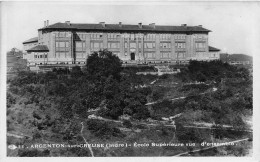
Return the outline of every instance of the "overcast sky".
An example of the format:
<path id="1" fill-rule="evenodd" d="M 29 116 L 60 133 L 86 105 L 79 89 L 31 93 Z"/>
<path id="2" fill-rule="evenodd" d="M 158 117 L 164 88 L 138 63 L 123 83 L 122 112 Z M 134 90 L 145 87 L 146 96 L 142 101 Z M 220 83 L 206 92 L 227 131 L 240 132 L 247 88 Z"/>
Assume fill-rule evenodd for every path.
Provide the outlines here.
<path id="1" fill-rule="evenodd" d="M 200 25 L 212 31 L 209 34 L 209 44 L 222 50 L 222 52 L 235 53 L 242 53 L 250 55 L 254 55 L 252 49 L 256 44 L 256 37 L 259 32 L 260 23 L 259 25 L 260 5 L 253 2 L 220 2 L 216 3 L 208 2 L 199 3 L 197 2 L 181 3 L 177 2 L 171 3 L 116 3 L 103 4 L 105 3 L 94 4 L 79 2 L 81 3 L 63 2 L 58 3 L 42 2 L 2 2 L 2 25 L 4 25 L 3 31 L 6 39 L 3 42 L 7 50 L 15 47 L 19 49 L 23 49 L 22 42 L 33 37 L 37 37 L 37 29 L 42 28 L 45 20 L 49 20 L 50 24 L 61 22 L 68 20 L 72 23 L 98 23 L 103 21 L 110 24 L 121 22 L 127 24 L 136 24 L 140 22 L 144 24 L 155 23 L 159 25 L 176 25 L 185 24 L 193 26 Z"/>

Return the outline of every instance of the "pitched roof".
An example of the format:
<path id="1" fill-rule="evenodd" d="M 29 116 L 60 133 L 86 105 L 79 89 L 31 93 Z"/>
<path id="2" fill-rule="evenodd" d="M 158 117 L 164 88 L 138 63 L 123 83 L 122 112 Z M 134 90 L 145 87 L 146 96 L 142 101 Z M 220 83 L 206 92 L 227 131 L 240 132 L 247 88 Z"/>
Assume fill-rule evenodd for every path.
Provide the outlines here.
<path id="1" fill-rule="evenodd" d="M 49 50 L 47 46 L 45 45 L 38 45 L 34 47 L 33 47 L 30 49 L 29 49 L 25 51 L 32 52 L 41 52 L 39 51 L 44 52 L 48 52 Z"/>
<path id="2" fill-rule="evenodd" d="M 209 51 L 219 51 L 221 50 L 214 47 L 210 46 L 209 46 Z"/>
<path id="3" fill-rule="evenodd" d="M 89 30 L 108 31 L 147 31 L 152 32 L 150 31 L 159 32 L 211 32 L 210 30 L 206 29 L 201 26 L 171 26 L 155 25 L 155 29 L 152 25 L 142 25 L 141 29 L 139 26 L 140 25 L 135 25 L 121 24 L 123 25 L 115 24 L 105 24 L 105 27 L 102 26 L 102 24 L 79 24 L 71 23 L 70 25 L 66 23 L 61 23 L 59 22 L 40 29 L 38 30 L 51 29 L 63 29 L 82 30 Z"/>
<path id="4" fill-rule="evenodd" d="M 23 44 L 31 43 L 34 42 L 38 42 L 38 37 L 34 37 L 34 38 L 29 39 L 23 42 Z"/>

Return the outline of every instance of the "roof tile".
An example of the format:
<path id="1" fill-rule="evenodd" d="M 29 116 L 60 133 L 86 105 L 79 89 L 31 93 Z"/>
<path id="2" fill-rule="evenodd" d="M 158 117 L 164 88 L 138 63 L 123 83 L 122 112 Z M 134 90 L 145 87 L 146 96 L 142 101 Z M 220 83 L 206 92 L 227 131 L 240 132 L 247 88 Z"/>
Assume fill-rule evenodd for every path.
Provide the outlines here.
<path id="1" fill-rule="evenodd" d="M 49 50 L 47 46 L 45 45 L 38 45 L 34 47 L 31 47 L 33 48 L 26 50 L 29 52 L 40 52 L 38 51 L 44 52 L 48 52 Z"/>

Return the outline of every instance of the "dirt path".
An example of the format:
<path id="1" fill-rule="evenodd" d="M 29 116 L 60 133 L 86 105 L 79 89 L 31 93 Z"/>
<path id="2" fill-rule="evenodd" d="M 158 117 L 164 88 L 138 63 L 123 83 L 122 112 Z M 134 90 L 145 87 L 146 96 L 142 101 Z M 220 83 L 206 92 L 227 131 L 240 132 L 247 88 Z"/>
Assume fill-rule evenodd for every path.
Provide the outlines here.
<path id="1" fill-rule="evenodd" d="M 94 155 L 93 151 L 91 147 L 88 143 L 84 136 L 83 137 L 84 124 L 85 123 L 81 122 L 82 127 L 81 128 L 81 135 L 83 138 L 88 147 L 92 157 L 94 157 Z"/>
<path id="2" fill-rule="evenodd" d="M 208 92 L 204 92 L 197 95 L 202 95 L 208 93 L 217 91 L 217 88 L 213 88 L 212 90 Z M 160 101 L 156 101 L 147 103 L 145 104 L 146 106 L 155 104 L 163 101 L 161 101 L 160 99 Z M 171 99 L 167 99 L 173 101 L 175 100 L 184 99 L 188 96 L 182 96 L 184 97 L 179 97 Z"/>
<path id="3" fill-rule="evenodd" d="M 19 135 L 7 132 L 6 134 L 7 136 L 11 136 L 17 138 L 32 138 L 32 136 L 25 135 L 21 134 Z"/>

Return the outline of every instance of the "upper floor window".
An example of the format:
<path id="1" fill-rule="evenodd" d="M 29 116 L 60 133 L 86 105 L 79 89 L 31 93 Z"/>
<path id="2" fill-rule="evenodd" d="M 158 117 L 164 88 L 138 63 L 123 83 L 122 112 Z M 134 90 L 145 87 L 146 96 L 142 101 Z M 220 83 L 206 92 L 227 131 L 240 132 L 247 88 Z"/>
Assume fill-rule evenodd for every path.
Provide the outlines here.
<path id="1" fill-rule="evenodd" d="M 76 51 L 85 51 L 86 50 L 85 46 L 86 47 L 85 41 L 76 41 L 75 44 L 76 47 Z"/>
<path id="2" fill-rule="evenodd" d="M 145 35 L 144 36 L 144 40 L 155 40 L 156 34 L 147 34 Z"/>
<path id="3" fill-rule="evenodd" d="M 160 43 L 160 48 L 171 48 L 171 43 Z"/>
<path id="4" fill-rule="evenodd" d="M 174 38 L 180 40 L 185 40 L 186 39 L 186 35 L 180 34 L 176 34 L 175 33 Z"/>
<path id="5" fill-rule="evenodd" d="M 110 39 L 116 39 L 120 38 L 120 34 L 118 33 L 108 33 L 108 35 L 107 33 L 108 39 L 112 40 Z"/>
<path id="6" fill-rule="evenodd" d="M 63 38 L 64 37 L 68 37 L 69 36 L 69 32 L 58 32 L 58 34 L 57 32 L 55 36 L 58 37 Z"/>
<path id="7" fill-rule="evenodd" d="M 169 40 L 171 38 L 171 34 L 161 34 L 159 35 L 160 39 L 161 40 Z"/>
<path id="8" fill-rule="evenodd" d="M 175 43 L 175 48 L 178 49 L 185 49 L 186 47 L 186 43 L 182 43 L 178 42 L 179 43 Z"/>
<path id="9" fill-rule="evenodd" d="M 161 58 L 169 58 L 170 56 L 170 52 L 165 52 L 161 53 Z"/>
<path id="10" fill-rule="evenodd" d="M 144 48 L 155 48 L 155 43 L 144 43 Z"/>
<path id="11" fill-rule="evenodd" d="M 130 43 L 130 48 L 136 48 L 136 43 Z"/>
<path id="12" fill-rule="evenodd" d="M 185 53 L 184 52 L 180 52 L 178 53 L 177 54 L 177 58 L 184 58 L 185 57 Z"/>
<path id="13" fill-rule="evenodd" d="M 120 43 L 118 42 L 108 42 L 108 48 L 119 48 L 120 47 Z"/>
<path id="14" fill-rule="evenodd" d="M 67 41 L 57 41 L 55 45 L 56 47 L 56 51 L 68 51 L 69 50 L 68 46 L 69 48 L 69 42 Z"/>
<path id="15" fill-rule="evenodd" d="M 98 49 L 103 49 L 103 42 L 91 42 L 91 49 L 100 50 Z"/>
<path id="16" fill-rule="evenodd" d="M 206 49 L 206 43 L 204 42 L 196 42 L 195 44 L 196 50 L 203 51 L 207 50 Z"/>
<path id="17" fill-rule="evenodd" d="M 85 40 L 86 38 L 86 34 L 79 33 L 74 35 L 75 37 L 73 38 L 78 39 Z"/>
<path id="18" fill-rule="evenodd" d="M 206 35 L 204 34 L 195 34 L 195 39 L 206 39 Z"/>
<path id="19" fill-rule="evenodd" d="M 103 35 L 102 33 L 91 33 L 90 38 L 94 40 L 97 40 L 102 39 Z"/>

